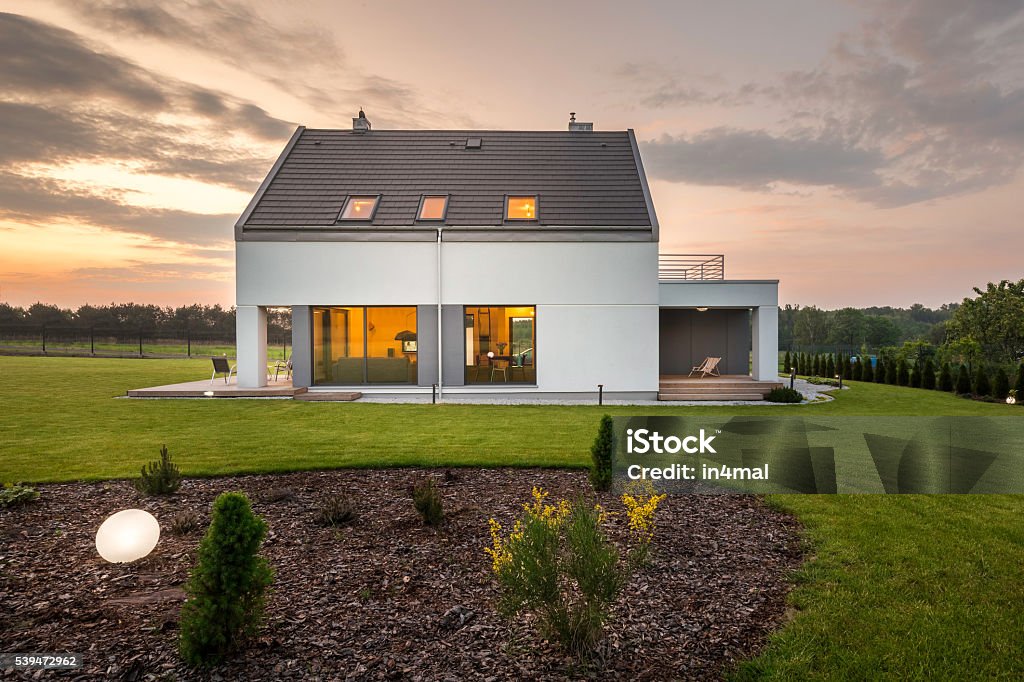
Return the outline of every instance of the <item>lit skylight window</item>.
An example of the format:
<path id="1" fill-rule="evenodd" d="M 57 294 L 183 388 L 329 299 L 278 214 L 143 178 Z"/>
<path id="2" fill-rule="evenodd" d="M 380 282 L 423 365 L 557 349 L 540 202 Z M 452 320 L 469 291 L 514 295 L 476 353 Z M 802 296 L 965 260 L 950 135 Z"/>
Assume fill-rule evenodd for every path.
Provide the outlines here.
<path id="1" fill-rule="evenodd" d="M 506 211 L 506 219 L 511 220 L 535 220 L 537 217 L 537 196 L 510 196 L 507 198 Z"/>
<path id="2" fill-rule="evenodd" d="M 375 210 L 380 196 L 351 196 L 347 200 L 341 213 L 340 220 L 371 220 Z"/>
<path id="3" fill-rule="evenodd" d="M 443 194 L 438 196 L 423 196 L 418 216 L 418 220 L 443 220 L 445 217 L 448 197 Z"/>

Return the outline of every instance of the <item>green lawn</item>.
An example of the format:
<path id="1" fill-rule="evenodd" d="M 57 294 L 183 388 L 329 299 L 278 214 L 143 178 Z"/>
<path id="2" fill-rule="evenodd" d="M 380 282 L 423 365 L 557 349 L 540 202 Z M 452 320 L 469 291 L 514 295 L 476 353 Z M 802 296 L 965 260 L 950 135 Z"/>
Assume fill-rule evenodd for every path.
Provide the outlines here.
<path id="1" fill-rule="evenodd" d="M 348 466 L 435 465 L 514 465 L 579 467 L 588 464 L 588 449 L 601 414 L 1021 415 L 1023 408 L 973 402 L 936 392 L 854 382 L 831 403 L 804 406 L 674 407 L 395 405 L 296 402 L 284 400 L 114 400 L 130 388 L 192 380 L 206 376 L 209 361 L 0 357 L 0 481 L 51 481 L 131 476 L 166 443 L 187 474 L 202 475 Z M 744 679 L 859 679 L 875 677 L 930 679 L 1024 677 L 1024 496 L 838 496 L 775 496 L 770 500 L 798 516 L 806 526 L 814 557 L 797 576 L 796 619 L 774 637 L 766 652 L 737 671 Z"/>

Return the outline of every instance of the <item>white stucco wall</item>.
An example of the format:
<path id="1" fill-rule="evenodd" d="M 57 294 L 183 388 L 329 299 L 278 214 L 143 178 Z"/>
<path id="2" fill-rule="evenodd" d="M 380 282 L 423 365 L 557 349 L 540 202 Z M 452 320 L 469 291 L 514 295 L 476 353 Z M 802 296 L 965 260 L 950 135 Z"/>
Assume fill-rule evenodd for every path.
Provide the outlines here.
<path id="1" fill-rule="evenodd" d="M 658 304 L 657 244 L 652 242 L 601 243 L 597 242 L 445 242 L 442 248 L 443 302 L 447 304 L 530 304 L 553 303 Z M 436 304 L 436 243 L 428 242 L 240 242 L 236 244 L 236 305 L 397 305 Z"/>
<path id="2" fill-rule="evenodd" d="M 760 306 L 778 306 L 778 280 L 690 280 L 659 283 L 659 304 L 665 307 L 699 307 L 754 308 Z"/>
<path id="3" fill-rule="evenodd" d="M 537 351 L 539 392 L 593 392 L 601 382 L 609 392 L 658 390 L 658 314 L 657 243 L 650 242 L 445 242 L 442 253 L 442 298 L 445 305 L 537 305 Z M 437 248 L 434 242 L 236 242 L 237 306 L 346 305 L 425 305 L 437 303 Z"/>

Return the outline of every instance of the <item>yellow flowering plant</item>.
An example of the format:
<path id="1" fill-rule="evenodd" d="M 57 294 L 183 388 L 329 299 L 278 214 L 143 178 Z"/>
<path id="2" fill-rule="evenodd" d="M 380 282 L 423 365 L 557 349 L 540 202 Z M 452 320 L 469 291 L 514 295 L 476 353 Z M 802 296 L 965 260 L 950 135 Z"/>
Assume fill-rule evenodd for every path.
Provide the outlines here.
<path id="1" fill-rule="evenodd" d="M 632 481 L 627 484 L 621 498 L 626 511 L 630 533 L 634 543 L 631 559 L 637 564 L 645 564 L 648 558 L 650 546 L 655 534 L 655 517 L 658 505 L 666 498 L 665 494 L 658 494 L 653 485 L 648 479 L 641 481 Z"/>

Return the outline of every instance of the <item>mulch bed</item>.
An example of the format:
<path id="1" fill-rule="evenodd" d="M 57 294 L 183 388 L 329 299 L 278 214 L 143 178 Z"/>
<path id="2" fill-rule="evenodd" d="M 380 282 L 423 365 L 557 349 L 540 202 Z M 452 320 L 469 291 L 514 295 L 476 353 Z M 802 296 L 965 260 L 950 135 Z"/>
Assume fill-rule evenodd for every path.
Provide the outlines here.
<path id="1" fill-rule="evenodd" d="M 85 654 L 84 669 L 52 674 L 67 678 L 276 680 L 285 679 L 718 679 L 739 660 L 754 655 L 785 618 L 788 574 L 802 562 L 798 523 L 751 496 L 717 495 L 669 497 L 658 510 L 658 532 L 650 563 L 632 577 L 610 620 L 600 652 L 585 665 L 575 662 L 538 636 L 529 617 L 510 622 L 495 613 L 496 586 L 483 548 L 489 544 L 487 520 L 493 516 L 508 528 L 535 485 L 550 490 L 552 498 L 571 497 L 589 490 L 585 472 L 530 469 L 459 469 L 451 471 L 353 470 L 187 480 L 172 498 L 144 498 L 126 481 L 41 486 L 41 501 L 0 513 L 0 652 L 73 652 Z M 202 674 L 183 665 L 177 654 L 177 621 L 185 583 L 203 530 L 182 537 L 169 533 L 170 519 L 181 510 L 194 509 L 207 517 L 215 495 L 232 489 L 247 492 L 271 529 L 263 551 L 277 574 L 260 637 L 228 663 Z M 95 531 L 107 515 L 132 506 L 152 512 L 162 524 L 161 540 L 152 555 L 133 565 L 109 565 L 99 558 L 93 544 Z M 438 531 L 422 526 L 407 492 L 412 481 L 428 473 L 438 479 L 448 519 Z M 315 525 L 314 518 L 320 500 L 336 492 L 351 495 L 361 511 L 358 523 L 338 529 Z M 625 514 L 612 516 L 610 534 L 621 541 L 625 532 Z M 611 512 L 622 506 L 610 493 L 598 499 Z M 0 676 L 30 678 L 35 674 L 6 670 Z M 292 498 L 273 500 L 283 487 L 295 492 Z"/>

